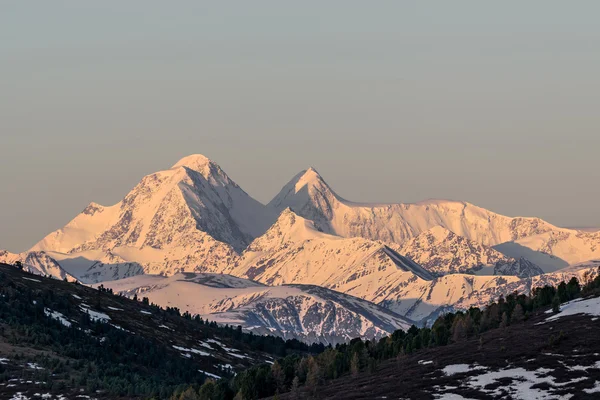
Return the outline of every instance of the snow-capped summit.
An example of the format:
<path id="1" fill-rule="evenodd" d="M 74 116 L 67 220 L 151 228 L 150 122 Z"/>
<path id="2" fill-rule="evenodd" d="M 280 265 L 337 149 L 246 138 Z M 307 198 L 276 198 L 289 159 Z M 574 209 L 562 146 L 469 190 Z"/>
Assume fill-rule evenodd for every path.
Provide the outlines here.
<path id="1" fill-rule="evenodd" d="M 333 218 L 334 212 L 333 208 L 339 201 L 344 201 L 335 194 L 315 169 L 312 167 L 299 173 L 289 182 L 280 191 L 268 204 L 268 206 L 278 211 L 284 210 L 285 208 L 290 207 L 299 215 L 313 221 L 318 228 L 326 232 L 333 233 L 328 222 Z"/>
<path id="2" fill-rule="evenodd" d="M 187 167 L 197 171 L 200 171 L 210 164 L 214 164 L 214 162 L 207 157 L 201 154 L 193 154 L 183 157 L 175 163 L 172 167 L 173 168 L 183 167 Z"/>
<path id="3" fill-rule="evenodd" d="M 429 200 L 416 203 L 396 204 L 362 204 L 349 201 L 336 194 L 320 175 L 312 168 L 295 176 L 273 199 L 268 206 L 279 211 L 291 207 L 299 215 L 313 221 L 316 227 L 325 232 L 344 237 L 360 237 L 392 243 L 402 246 L 412 239 L 429 230 L 429 235 L 443 235 L 444 230 L 434 231 L 440 228 L 478 244 L 489 247 L 511 242 L 516 242 L 532 249 L 534 253 L 547 252 L 565 261 L 565 265 L 582 260 L 573 249 L 578 246 L 585 246 L 585 257 L 595 256 L 592 243 L 600 243 L 594 234 L 559 228 L 538 218 L 509 217 L 498 214 L 466 202 L 443 200 Z M 562 246 L 545 239 L 548 235 L 569 242 Z M 535 262 L 549 271 L 557 269 L 555 263 L 543 264 L 536 259 Z M 507 257 L 519 258 L 524 255 L 511 251 Z"/>
<path id="4" fill-rule="evenodd" d="M 107 207 L 92 203 L 63 228 L 52 233 L 34 246 L 32 250 L 44 250 L 70 254 L 100 250 L 109 251 L 127 261 L 137 261 L 149 272 L 171 273 L 178 270 L 195 270 L 210 271 L 223 267 L 237 257 L 236 251 L 241 251 L 257 236 L 263 233 L 274 219 L 274 212 L 248 195 L 215 163 L 203 155 L 192 155 L 181 159 L 169 169 L 147 175 L 117 204 Z"/>
<path id="5" fill-rule="evenodd" d="M 219 165 L 205 156 L 200 154 L 194 154 L 182 158 L 170 168 L 175 169 L 183 168 L 198 172 L 212 185 L 217 186 L 223 186 L 230 185 L 239 188 L 239 186 L 229 178 Z"/>

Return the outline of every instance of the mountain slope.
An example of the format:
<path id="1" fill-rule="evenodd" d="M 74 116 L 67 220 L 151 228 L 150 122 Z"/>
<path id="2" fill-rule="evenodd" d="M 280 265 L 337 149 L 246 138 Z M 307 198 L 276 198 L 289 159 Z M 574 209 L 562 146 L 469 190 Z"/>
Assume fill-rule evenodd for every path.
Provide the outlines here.
<path id="1" fill-rule="evenodd" d="M 290 285 L 271 287 L 259 283 L 222 274 L 204 274 L 182 273 L 169 277 L 145 275 L 112 282 L 104 282 L 104 285 L 123 295 L 129 296 L 148 297 L 150 301 L 164 306 L 175 307 L 223 324 L 239 325 L 258 334 L 273 334 L 287 339 L 294 338 L 309 342 L 340 343 L 355 337 L 380 338 L 399 328 L 406 329 L 413 323 L 388 310 L 357 298 L 316 286 Z"/>
<path id="2" fill-rule="evenodd" d="M 535 264 L 524 258 L 520 258 L 518 259 L 509 259 L 505 261 L 498 262 L 494 267 L 494 275 L 510 275 L 517 276 L 523 278 L 527 278 L 543 274 L 544 272 L 540 267 Z"/>
<path id="3" fill-rule="evenodd" d="M 600 232 L 589 232 L 561 229 L 547 232 L 540 234 L 519 239 L 514 242 L 516 245 L 533 250 L 539 253 L 544 254 L 567 261 L 570 264 L 574 264 L 600 258 Z"/>
<path id="4" fill-rule="evenodd" d="M 44 276 L 49 276 L 59 280 L 67 279 L 71 281 L 78 280 L 70 274 L 54 259 L 50 257 L 44 252 L 40 251 L 17 254 L 6 251 L 0 251 L 0 263 L 13 265 L 17 262 L 21 262 L 23 264 L 24 270 L 33 274 Z"/>
<path id="5" fill-rule="evenodd" d="M 506 217 L 465 202 L 433 200 L 410 204 L 363 204 L 350 202 L 338 196 L 315 170 L 311 168 L 295 176 L 273 199 L 268 205 L 279 211 L 291 206 L 297 214 L 315 222 L 315 226 L 322 231 L 344 237 L 359 237 L 404 245 L 410 240 L 435 227 L 441 227 L 459 236 L 479 244 L 490 247 L 504 243 L 516 241 L 538 252 L 551 250 L 553 255 L 565 261 L 563 266 L 596 257 L 600 243 L 600 234 L 570 230 L 556 227 L 538 218 Z M 524 239 L 538 236 L 545 238 L 544 234 L 551 235 L 543 244 L 531 243 Z M 548 271 L 557 269 L 555 265 L 543 265 L 536 260 L 526 257 Z M 520 259 L 523 255 L 507 254 L 511 257 Z"/>
<path id="6" fill-rule="evenodd" d="M 556 284 L 573 276 L 581 278 L 583 267 L 579 270 L 568 270 L 536 276 L 541 272 L 538 267 L 523 259 L 516 260 L 504 258 L 488 268 L 492 273 L 520 275 L 524 277 L 460 274 L 448 274 L 436 278 L 422 273 L 422 267 L 405 258 L 403 263 L 397 263 L 398 251 L 382 243 L 359 238 L 343 238 L 318 231 L 314 223 L 296 215 L 291 209 L 286 209 L 275 224 L 262 236 L 256 239 L 242 255 L 230 273 L 237 276 L 246 277 L 269 285 L 292 284 L 308 284 L 317 285 L 355 296 L 385 307 L 414 321 L 427 321 L 447 310 L 484 306 L 491 300 L 516 291 L 527 292 L 534 287 L 546 284 Z"/>
<path id="7" fill-rule="evenodd" d="M 439 276 L 451 273 L 466 273 L 473 272 L 484 267 L 494 266 L 499 262 L 508 262 L 508 257 L 490 247 L 481 244 L 458 235 L 440 226 L 436 226 L 403 243 L 399 251 L 431 272 Z"/>
<path id="8" fill-rule="evenodd" d="M 426 280 L 433 278 L 429 273 L 413 262 L 401 256 L 394 250 L 382 243 L 361 238 L 343 238 L 318 231 L 313 222 L 299 216 L 289 209 L 285 209 L 282 213 L 276 223 L 263 235 L 252 242 L 235 265 L 229 272 L 234 275 L 250 278 L 270 285 L 291 284 L 316 284 L 368 300 L 376 293 L 382 290 L 382 286 L 387 286 L 410 277 L 419 277 Z"/>
<path id="9" fill-rule="evenodd" d="M 457 235 L 440 226 L 437 226 L 407 241 L 399 250 L 403 254 L 421 265 L 430 272 L 437 276 L 441 276 L 454 273 L 465 273 L 481 275 L 512 275 L 522 277 L 528 277 L 544 273 L 542 269 L 533 263 L 522 257 L 518 259 L 511 258 L 492 248 Z"/>
<path id="10" fill-rule="evenodd" d="M 552 230 L 557 228 L 537 218 L 508 218 L 464 202 L 434 200 L 412 204 L 366 204 L 354 203 L 343 199 L 334 192 L 317 172 L 311 168 L 295 176 L 268 205 L 280 211 L 290 206 L 301 216 L 313 220 L 318 228 L 345 237 L 360 237 L 402 244 L 407 240 L 436 226 L 441 226 L 458 235 L 485 245 L 489 246 Z"/>
<path id="11" fill-rule="evenodd" d="M 542 399 L 597 399 L 600 392 L 600 355 L 597 350 L 600 346 L 599 298 L 591 298 L 564 305 L 565 312 L 549 318 L 547 313 L 541 310 L 531 314 L 527 320 L 521 323 L 512 323 L 509 327 L 493 329 L 469 338 L 455 340 L 447 345 L 420 350 L 383 361 L 374 368 L 369 368 L 357 374 L 345 374 L 337 379 L 329 380 L 315 388 L 307 384 L 294 393 L 285 393 L 275 397 L 287 400 L 309 399 L 346 400 L 389 399 L 413 399 L 418 400 L 441 399 L 455 400 L 468 399 L 517 399 L 521 400 Z M 574 305 L 591 311 L 584 313 L 569 313 Z"/>
<path id="12" fill-rule="evenodd" d="M 52 399 L 80 398 L 125 399 L 169 398 L 175 389 L 181 385 L 199 385 L 208 377 L 215 379 L 228 378 L 252 365 L 267 363 L 295 349 L 305 352 L 310 348 L 297 342 L 285 342 L 279 338 L 248 335 L 233 328 L 225 328 L 179 315 L 178 310 L 167 310 L 112 294 L 105 290 L 97 290 L 78 284 L 37 276 L 17 269 L 10 265 L 0 264 L 0 398 L 23 399 L 37 398 Z"/>
<path id="13" fill-rule="evenodd" d="M 38 275 L 49 276 L 59 279 L 77 280 L 82 283 L 95 283 L 107 280 L 113 280 L 143 274 L 144 270 L 141 265 L 135 262 L 128 262 L 108 251 L 91 251 L 69 254 L 40 251 L 32 251 L 16 254 L 0 250 L 0 263 L 13 264 L 17 261 L 21 261 L 27 271 Z"/>
<path id="14" fill-rule="evenodd" d="M 522 282 L 518 276 L 478 276 L 463 274 L 450 274 L 436 278 L 417 263 L 399 254 L 401 249 L 361 238 L 344 238 L 320 232 L 313 222 L 299 216 L 290 209 L 285 209 L 276 223 L 263 235 L 253 241 L 232 269 L 227 270 L 230 274 L 251 279 L 270 285 L 293 284 L 306 284 L 317 285 L 351 295 L 383 306 L 398 314 L 416 321 L 431 318 L 444 310 L 474 295 L 476 304 L 482 304 L 506 292 L 509 283 Z M 528 265 L 526 261 L 503 259 L 502 263 L 495 266 L 497 273 L 513 273 L 527 276 L 536 274 L 535 266 Z"/>
<path id="15" fill-rule="evenodd" d="M 106 207 L 93 203 L 64 227 L 50 234 L 34 246 L 32 250 L 54 251 L 58 253 L 77 254 L 93 251 L 109 252 L 127 262 L 138 262 L 150 273 L 158 272 L 168 274 L 183 270 L 218 271 L 237 257 L 236 251 L 241 251 L 252 239 L 266 230 L 274 218 L 273 211 L 253 199 L 228 177 L 218 165 L 201 155 L 192 155 L 182 159 L 169 169 L 148 175 L 115 206 Z"/>

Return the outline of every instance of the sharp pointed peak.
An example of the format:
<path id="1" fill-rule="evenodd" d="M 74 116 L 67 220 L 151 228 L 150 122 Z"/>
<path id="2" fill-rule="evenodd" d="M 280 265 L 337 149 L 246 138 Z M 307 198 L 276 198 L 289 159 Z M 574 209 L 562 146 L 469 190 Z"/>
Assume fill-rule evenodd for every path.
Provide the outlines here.
<path id="1" fill-rule="evenodd" d="M 302 171 L 295 176 L 288 184 L 293 184 L 296 188 L 296 190 L 306 185 L 321 185 L 326 184 L 322 177 L 314 167 L 310 167 Z"/>
<path id="2" fill-rule="evenodd" d="M 319 173 L 313 166 L 310 167 L 302 171 L 299 175 L 299 176 L 304 177 L 313 177 L 317 178 L 322 179 L 321 175 Z"/>
<path id="3" fill-rule="evenodd" d="M 269 206 L 282 209 L 286 206 L 292 206 L 297 207 L 299 211 L 309 198 L 305 198 L 316 189 L 320 193 L 337 197 L 337 196 L 314 167 L 309 167 L 294 176 L 269 203 Z"/>

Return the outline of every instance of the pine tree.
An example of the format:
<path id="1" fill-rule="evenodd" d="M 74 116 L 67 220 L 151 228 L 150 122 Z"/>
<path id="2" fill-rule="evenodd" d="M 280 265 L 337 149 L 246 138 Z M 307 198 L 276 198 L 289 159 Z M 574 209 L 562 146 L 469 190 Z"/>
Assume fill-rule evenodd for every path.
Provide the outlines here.
<path id="1" fill-rule="evenodd" d="M 557 293 L 553 298 L 552 303 L 552 309 L 554 313 L 556 313 L 560 312 L 560 305 L 561 303 L 560 298 Z"/>
<path id="2" fill-rule="evenodd" d="M 300 380 L 297 375 L 296 375 L 292 381 L 292 385 L 291 390 L 292 396 L 294 399 L 298 399 L 299 397 L 299 390 Z"/>
<path id="3" fill-rule="evenodd" d="M 452 338 L 454 342 L 457 342 L 467 337 L 467 330 L 464 318 L 462 317 L 456 317 L 453 323 L 452 330 Z"/>
<path id="4" fill-rule="evenodd" d="M 523 308 L 521 304 L 517 304 L 514 309 L 511 318 L 511 323 L 516 323 L 520 322 L 524 320 L 524 313 Z"/>
<path id="5" fill-rule="evenodd" d="M 306 386 L 312 389 L 313 392 L 320 383 L 321 377 L 320 369 L 314 357 L 309 357 L 308 362 L 308 369 L 306 381 Z"/>
<path id="6" fill-rule="evenodd" d="M 505 311 L 502 315 L 500 326 L 500 328 L 504 329 L 505 328 L 509 325 L 509 321 L 508 316 L 506 312 Z"/>
<path id="7" fill-rule="evenodd" d="M 352 375 L 352 376 L 356 377 L 358 375 L 360 367 L 359 364 L 359 358 L 358 353 L 355 352 L 352 357 L 351 362 L 350 368 Z"/>
<path id="8" fill-rule="evenodd" d="M 570 300 L 576 298 L 579 294 L 581 290 L 581 288 L 577 278 L 575 277 L 574 277 L 568 282 L 567 287 L 567 291 L 569 299 Z"/>
<path id="9" fill-rule="evenodd" d="M 182 393 L 179 397 L 179 400 L 199 400 L 200 398 L 196 392 L 192 387 L 190 387 Z"/>
<path id="10" fill-rule="evenodd" d="M 276 389 L 280 392 L 284 392 L 285 390 L 285 374 L 282 368 L 280 362 L 276 361 L 272 364 L 271 369 L 271 373 L 275 382 L 276 386 Z"/>

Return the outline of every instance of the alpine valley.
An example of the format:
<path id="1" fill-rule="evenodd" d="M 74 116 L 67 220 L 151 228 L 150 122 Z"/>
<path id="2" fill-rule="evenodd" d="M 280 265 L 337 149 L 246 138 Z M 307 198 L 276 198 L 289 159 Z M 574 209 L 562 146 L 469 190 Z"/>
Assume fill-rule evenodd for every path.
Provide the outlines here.
<path id="1" fill-rule="evenodd" d="M 28 272 L 105 288 L 131 297 L 142 296 L 161 306 L 175 307 L 217 323 L 238 325 L 257 334 L 270 334 L 312 342 L 339 343 L 354 337 L 380 338 L 400 328 L 430 323 L 441 313 L 485 304 L 514 292 L 529 293 L 533 287 L 557 284 L 575 277 L 581 279 L 594 275 L 600 262 L 600 233 L 561 228 L 537 218 L 503 216 L 465 202 L 433 200 L 410 204 L 359 204 L 340 198 L 313 167 L 299 173 L 265 206 L 244 192 L 216 163 L 201 155 L 190 155 L 166 170 L 145 176 L 121 201 L 111 207 L 92 203 L 64 227 L 46 236 L 28 251 L 18 255 L 0 250 L 0 262 L 11 264 L 20 261 Z"/>

